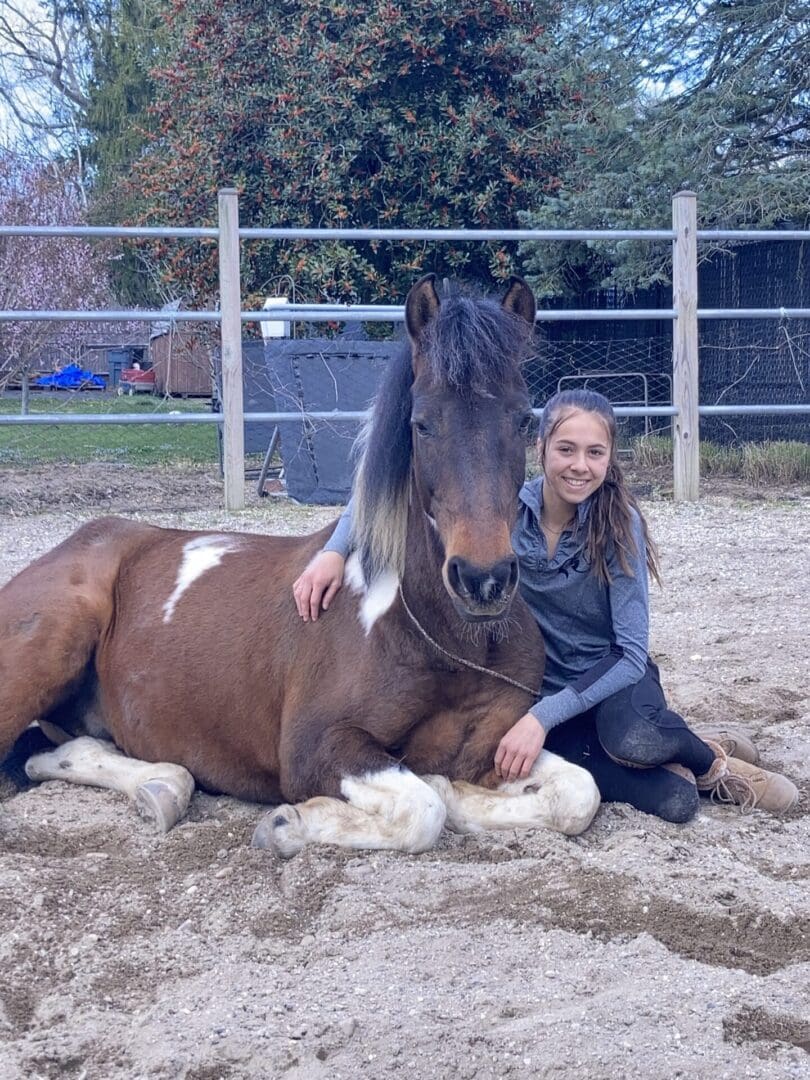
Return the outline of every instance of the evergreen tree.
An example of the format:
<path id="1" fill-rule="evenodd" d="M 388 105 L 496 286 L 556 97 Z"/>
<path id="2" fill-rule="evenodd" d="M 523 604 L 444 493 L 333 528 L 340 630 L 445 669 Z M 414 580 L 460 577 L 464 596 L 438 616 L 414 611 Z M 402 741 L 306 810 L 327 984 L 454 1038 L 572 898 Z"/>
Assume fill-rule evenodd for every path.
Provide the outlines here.
<path id="1" fill-rule="evenodd" d="M 414 0 L 406 5 L 384 0 L 369 4 L 345 0 L 173 0 L 160 63 L 152 74 L 156 89 L 151 140 L 134 164 L 129 193 L 146 223 L 214 223 L 217 188 L 233 184 L 240 190 L 242 222 L 253 226 L 513 227 L 538 191 L 558 185 L 556 147 L 545 138 L 544 117 L 551 103 L 545 81 L 520 77 L 521 54 L 529 44 L 541 54 L 551 37 L 540 16 L 555 17 L 554 5 L 496 0 L 459 4 L 444 0 Z M 366 301 L 400 297 L 416 275 L 430 270 L 486 280 L 512 271 L 513 259 L 502 244 L 302 243 L 244 244 L 243 267 L 246 291 L 261 297 L 290 275 L 300 298 Z M 216 291 L 216 251 L 210 246 L 167 243 L 156 248 L 166 276 L 195 301 Z"/>
<path id="2" fill-rule="evenodd" d="M 686 0 L 666 6 L 634 0 L 592 0 L 573 6 L 564 25 L 557 76 L 582 90 L 581 99 L 557 95 L 560 108 L 547 120 L 565 148 L 559 189 L 539 197 L 537 210 L 524 216 L 525 223 L 540 227 L 581 228 L 641 228 L 670 226 L 670 196 L 683 187 L 697 191 L 700 227 L 783 226 L 805 227 L 810 217 L 810 2 L 785 4 L 780 0 Z M 624 242 L 611 245 L 531 245 L 524 251 L 540 291 L 550 294 L 572 293 L 600 281 L 632 287 L 667 280 L 671 267 L 669 245 Z M 548 56 L 527 47 L 525 68 L 545 78 Z"/>

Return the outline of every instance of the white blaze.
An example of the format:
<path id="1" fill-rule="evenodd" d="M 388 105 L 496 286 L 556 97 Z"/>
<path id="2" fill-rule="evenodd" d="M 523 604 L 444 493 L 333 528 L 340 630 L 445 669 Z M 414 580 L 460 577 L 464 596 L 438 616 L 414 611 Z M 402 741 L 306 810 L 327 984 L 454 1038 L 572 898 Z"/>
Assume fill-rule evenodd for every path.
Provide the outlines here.
<path id="1" fill-rule="evenodd" d="M 236 550 L 239 545 L 230 536 L 199 536 L 184 545 L 182 560 L 178 571 L 174 589 L 163 607 L 163 623 L 169 623 L 173 617 L 177 604 L 184 593 L 202 574 L 220 564 L 224 555 Z"/>

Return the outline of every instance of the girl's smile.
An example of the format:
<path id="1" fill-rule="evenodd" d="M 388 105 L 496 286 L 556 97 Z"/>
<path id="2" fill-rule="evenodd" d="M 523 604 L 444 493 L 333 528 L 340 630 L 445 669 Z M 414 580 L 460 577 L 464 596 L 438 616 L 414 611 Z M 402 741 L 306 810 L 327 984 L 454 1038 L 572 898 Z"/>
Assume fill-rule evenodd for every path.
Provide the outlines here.
<path id="1" fill-rule="evenodd" d="M 555 424 L 541 448 L 544 477 L 544 505 L 552 517 L 558 514 L 570 515 L 571 511 L 599 488 L 604 481 L 611 459 L 611 439 L 599 414 L 575 408 Z"/>

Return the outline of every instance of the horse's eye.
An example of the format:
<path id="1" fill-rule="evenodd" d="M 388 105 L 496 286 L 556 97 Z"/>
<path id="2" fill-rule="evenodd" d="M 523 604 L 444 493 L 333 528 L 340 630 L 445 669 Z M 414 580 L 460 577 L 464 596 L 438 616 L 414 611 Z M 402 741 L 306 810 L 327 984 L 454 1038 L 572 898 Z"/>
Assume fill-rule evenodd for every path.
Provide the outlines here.
<path id="1" fill-rule="evenodd" d="M 418 420 L 412 420 L 412 426 L 417 435 L 423 438 L 431 436 L 431 432 L 427 425 L 423 422 Z"/>
<path id="2" fill-rule="evenodd" d="M 520 420 L 519 428 L 521 435 L 527 435 L 531 429 L 535 418 L 531 412 L 527 412 Z"/>

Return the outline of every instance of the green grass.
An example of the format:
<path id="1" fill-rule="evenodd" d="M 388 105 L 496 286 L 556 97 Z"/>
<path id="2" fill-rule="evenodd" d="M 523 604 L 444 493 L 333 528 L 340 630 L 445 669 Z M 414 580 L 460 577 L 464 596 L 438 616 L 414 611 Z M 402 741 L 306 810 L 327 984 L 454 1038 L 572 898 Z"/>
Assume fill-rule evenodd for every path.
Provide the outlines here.
<path id="1" fill-rule="evenodd" d="M 155 464 L 216 462 L 218 457 L 216 425 L 114 425 L 113 426 L 88 425 L 42 426 L 0 426 L 0 466 L 21 466 L 52 462 L 84 463 L 89 462 L 108 462 L 147 466 Z M 211 404 L 205 399 L 165 399 L 148 395 L 116 397 L 66 392 L 58 395 L 31 395 L 30 412 L 62 414 L 168 413 L 174 411 L 185 412 L 208 412 Z M 19 415 L 20 401 L 17 397 L 0 397 L 0 414 Z"/>
<path id="2" fill-rule="evenodd" d="M 747 443 L 740 446 L 723 446 L 703 441 L 700 445 L 700 470 L 702 476 L 721 476 L 741 478 L 756 485 L 771 483 L 785 484 L 810 482 L 810 445 L 794 441 L 772 441 L 760 443 Z M 672 441 L 667 438 L 650 436 L 637 439 L 633 444 L 633 464 L 640 469 L 672 466 Z"/>

